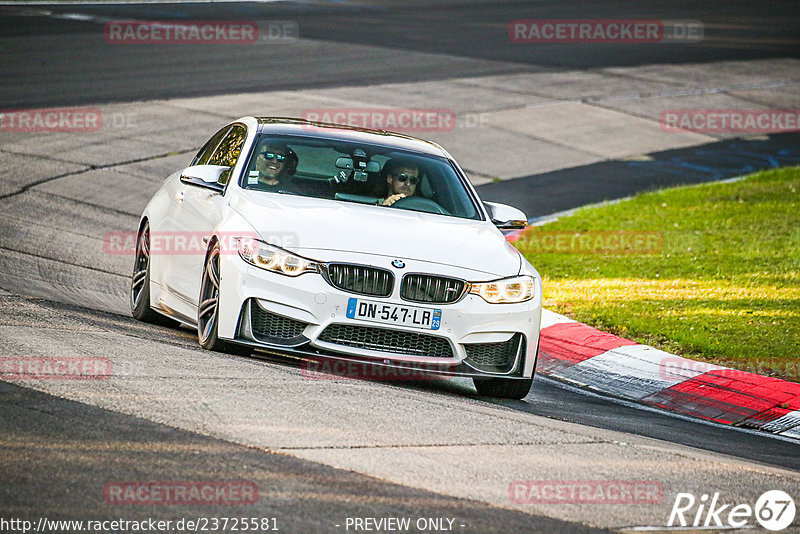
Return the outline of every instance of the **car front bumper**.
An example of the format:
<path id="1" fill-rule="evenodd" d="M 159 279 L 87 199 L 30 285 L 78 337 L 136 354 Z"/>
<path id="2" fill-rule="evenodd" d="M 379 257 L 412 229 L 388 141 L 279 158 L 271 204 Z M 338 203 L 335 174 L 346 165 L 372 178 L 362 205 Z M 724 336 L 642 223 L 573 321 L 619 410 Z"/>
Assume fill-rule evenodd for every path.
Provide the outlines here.
<path id="1" fill-rule="evenodd" d="M 221 339 L 289 355 L 314 358 L 331 358 L 353 362 L 364 362 L 392 368 L 413 368 L 436 374 L 488 377 L 530 378 L 534 372 L 538 347 L 541 316 L 541 281 L 536 277 L 536 293 L 533 299 L 519 304 L 490 304 L 478 296 L 469 294 L 452 304 L 411 302 L 401 299 L 397 282 L 391 295 L 383 298 L 356 294 L 334 287 L 321 274 L 307 273 L 293 278 L 251 266 L 236 255 L 222 257 L 218 334 Z M 441 323 L 437 330 L 382 323 L 347 317 L 348 302 L 352 298 L 430 310 L 441 309 Z M 409 270 L 453 277 L 453 272 L 442 272 L 441 266 L 435 270 L 422 262 L 410 262 Z M 395 272 L 398 281 L 403 272 Z"/>

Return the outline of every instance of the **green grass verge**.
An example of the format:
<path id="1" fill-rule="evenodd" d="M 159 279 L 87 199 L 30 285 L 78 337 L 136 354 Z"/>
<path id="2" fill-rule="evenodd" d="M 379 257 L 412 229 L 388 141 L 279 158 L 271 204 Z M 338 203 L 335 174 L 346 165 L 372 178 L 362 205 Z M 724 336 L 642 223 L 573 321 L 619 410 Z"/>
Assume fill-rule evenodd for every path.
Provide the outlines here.
<path id="1" fill-rule="evenodd" d="M 736 182 L 674 188 L 642 194 L 620 203 L 580 209 L 575 214 L 527 231 L 515 244 L 543 276 L 545 307 L 609 332 L 694 359 L 796 381 L 800 359 L 800 166 L 756 173 Z M 617 243 L 609 238 L 619 232 L 642 232 L 639 241 L 627 239 L 628 253 L 605 253 Z M 576 232 L 587 237 L 570 239 Z"/>

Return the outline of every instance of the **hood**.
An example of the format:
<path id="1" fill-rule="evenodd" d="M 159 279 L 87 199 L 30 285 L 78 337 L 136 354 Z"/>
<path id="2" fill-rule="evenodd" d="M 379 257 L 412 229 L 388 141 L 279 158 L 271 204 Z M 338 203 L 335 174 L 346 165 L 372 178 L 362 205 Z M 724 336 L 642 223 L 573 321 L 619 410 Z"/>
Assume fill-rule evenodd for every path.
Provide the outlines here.
<path id="1" fill-rule="evenodd" d="M 518 275 L 521 262 L 519 254 L 506 242 L 504 236 L 489 222 L 437 215 L 385 207 L 281 194 L 273 194 L 238 190 L 230 205 L 254 227 L 263 240 L 320 261 L 325 261 L 324 250 L 370 254 L 405 260 L 416 260 L 475 270 L 497 277 Z"/>

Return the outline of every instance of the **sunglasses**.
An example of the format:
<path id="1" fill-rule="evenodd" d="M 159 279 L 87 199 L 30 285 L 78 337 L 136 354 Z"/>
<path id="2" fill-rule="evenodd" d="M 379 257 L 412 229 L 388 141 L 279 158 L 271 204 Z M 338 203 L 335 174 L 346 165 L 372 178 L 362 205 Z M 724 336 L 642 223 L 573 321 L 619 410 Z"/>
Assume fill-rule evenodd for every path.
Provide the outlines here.
<path id="1" fill-rule="evenodd" d="M 260 155 L 264 157 L 267 160 L 272 160 L 274 159 L 280 162 L 282 162 L 286 160 L 286 156 L 284 155 L 271 152 L 262 152 Z"/>
<path id="2" fill-rule="evenodd" d="M 402 183 L 406 182 L 408 180 L 410 185 L 417 185 L 420 179 L 416 176 L 409 176 L 406 174 L 399 174 L 395 176 L 397 180 Z"/>

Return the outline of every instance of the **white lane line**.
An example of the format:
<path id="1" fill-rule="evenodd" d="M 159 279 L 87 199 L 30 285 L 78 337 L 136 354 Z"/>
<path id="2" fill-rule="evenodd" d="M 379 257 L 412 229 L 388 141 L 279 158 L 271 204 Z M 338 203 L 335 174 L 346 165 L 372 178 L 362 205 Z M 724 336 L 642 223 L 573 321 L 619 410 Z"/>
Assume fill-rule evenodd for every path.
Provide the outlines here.
<path id="1" fill-rule="evenodd" d="M 588 390 L 582 387 L 577 387 L 557 379 L 537 374 L 536 379 L 565 390 L 574 393 L 608 401 L 627 407 L 668 416 L 686 421 L 724 429 L 746 433 L 752 435 L 766 437 L 794 444 L 800 444 L 800 436 L 793 438 L 761 431 L 719 423 L 663 410 L 649 406 L 640 404 L 636 402 L 618 398 Z"/>
<path id="2" fill-rule="evenodd" d="M 279 44 L 296 43 L 299 39 L 299 26 L 296 20 L 271 19 L 256 22 L 258 26 L 258 39 L 250 44 L 268 44 L 272 45 Z M 17 10 L 19 16 L 38 16 L 71 21 L 79 21 L 105 25 L 111 23 L 119 23 L 122 18 L 71 12 L 54 12 L 47 10 L 33 9 Z M 124 24 L 135 23 L 149 24 L 154 22 L 177 26 L 186 21 L 179 19 L 172 21 L 124 18 Z M 85 5 L 85 2 L 78 2 L 74 5 Z M 7 5 L 0 1 L 0 7 Z M 266 0 L 270 2 L 279 0 Z M 143 42 L 137 44 L 149 44 Z M 235 1 L 233 0 L 221 0 L 225 1 Z"/>
<path id="3" fill-rule="evenodd" d="M 33 1 L 19 0 L 0 0 L 0 6 L 42 6 L 55 7 L 61 5 L 82 5 L 86 6 L 123 4 L 128 5 L 177 4 L 204 3 L 241 3 L 243 0 L 96 0 L 92 1 L 84 0 Z M 286 0 L 245 0 L 249 3 L 271 3 L 280 2 Z M 331 3 L 348 3 L 341 0 L 337 1 L 331 0 Z M 300 3 L 310 3 L 308 0 Z"/>
<path id="4" fill-rule="evenodd" d="M 763 426 L 762 429 L 771 432 L 787 432 L 800 426 L 800 410 L 794 410 Z"/>
<path id="5" fill-rule="evenodd" d="M 780 436 L 794 438 L 800 440 L 800 426 L 796 426 L 794 427 L 783 431 L 779 433 Z"/>
<path id="6" fill-rule="evenodd" d="M 558 371 L 558 376 L 565 378 L 572 382 L 578 382 L 625 398 L 637 400 L 662 391 L 708 371 L 726 369 L 725 367 L 709 364 L 701 364 L 646 345 L 637 344 L 618 347 L 578 363 L 568 368 Z"/>
<path id="7" fill-rule="evenodd" d="M 563 217 L 567 217 L 573 215 L 584 208 L 589 209 L 614 205 L 632 200 L 636 196 L 629 196 L 616 199 L 602 201 L 550 214 L 528 219 L 528 226 L 542 226 L 558 220 Z M 692 184 L 685 184 L 680 186 L 684 188 L 693 187 L 702 187 L 711 184 L 719 184 L 734 183 L 745 179 L 747 175 L 743 175 L 735 177 Z M 653 159 L 645 156 L 645 160 L 651 160 Z M 621 158 L 620 161 L 627 159 Z M 694 149 L 699 147 L 690 147 Z"/>

